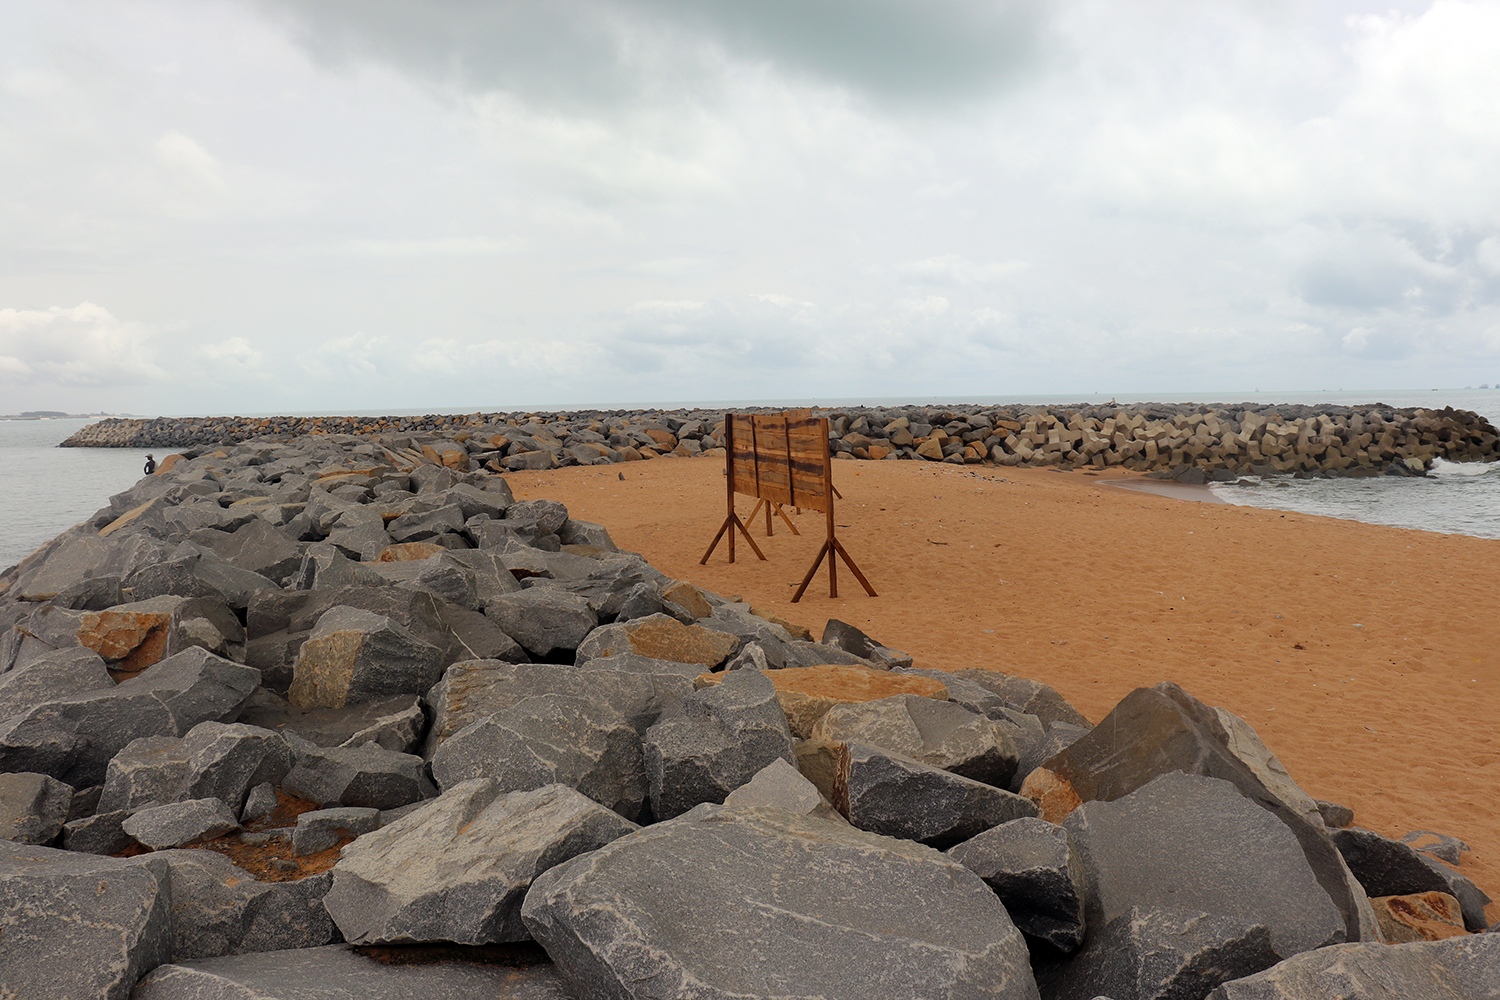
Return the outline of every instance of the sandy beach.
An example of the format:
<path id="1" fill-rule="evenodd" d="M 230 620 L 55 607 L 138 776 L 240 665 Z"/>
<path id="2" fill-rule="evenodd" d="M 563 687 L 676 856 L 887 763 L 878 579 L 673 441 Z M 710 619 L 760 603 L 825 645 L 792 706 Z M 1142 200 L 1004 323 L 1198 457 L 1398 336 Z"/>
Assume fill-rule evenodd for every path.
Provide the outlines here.
<path id="1" fill-rule="evenodd" d="M 994 669 L 1046 681 L 1097 722 L 1130 690 L 1167 680 L 1248 720 L 1310 794 L 1353 807 L 1357 824 L 1393 837 L 1424 829 L 1460 837 L 1472 847 L 1459 870 L 1500 898 L 1500 641 L 1495 631 L 1500 593 L 1500 541 L 1406 530 L 1119 489 L 1095 474 L 903 462 L 835 462 L 838 536 L 880 595 L 871 599 L 841 564 L 838 599 L 829 598 L 826 566 L 795 606 L 789 599 L 823 541 L 823 516 L 810 510 L 792 518 L 803 534 L 794 535 L 778 520 L 768 540 L 763 519 L 751 528 L 768 561 L 760 562 L 742 541 L 733 565 L 722 542 L 706 566 L 698 563 L 726 513 L 722 459 L 667 459 L 508 476 L 517 498 L 563 501 L 574 517 L 604 523 L 620 547 L 639 552 L 664 572 L 780 615 L 819 634 L 829 617 L 849 622 L 928 667 Z M 741 496 L 736 507 L 745 518 L 754 502 Z"/>

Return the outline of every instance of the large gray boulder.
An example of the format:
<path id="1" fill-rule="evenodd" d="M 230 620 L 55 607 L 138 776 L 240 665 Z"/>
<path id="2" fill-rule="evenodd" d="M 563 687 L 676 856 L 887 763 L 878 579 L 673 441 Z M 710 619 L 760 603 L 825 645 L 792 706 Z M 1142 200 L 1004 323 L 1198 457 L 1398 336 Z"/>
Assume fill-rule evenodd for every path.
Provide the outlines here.
<path id="1" fill-rule="evenodd" d="M 1135 690 L 1123 699 L 1103 722 L 1026 776 L 1021 792 L 1038 803 L 1042 818 L 1059 823 L 1081 802 L 1115 800 L 1168 773 L 1188 773 L 1228 781 L 1247 799 L 1277 818 L 1295 838 L 1317 880 L 1344 920 L 1346 941 L 1379 939 L 1378 927 L 1365 894 L 1328 837 L 1314 801 L 1297 789 L 1250 728 L 1227 713 L 1202 704 L 1175 684 L 1165 683 Z"/>
<path id="2" fill-rule="evenodd" d="M 396 518 L 385 527 L 395 542 L 435 541 L 446 534 L 459 534 L 463 529 L 465 519 L 460 506 L 456 503 L 445 505 L 434 510 L 409 513 Z"/>
<path id="3" fill-rule="evenodd" d="M 620 714 L 639 732 L 643 733 L 661 717 L 664 708 L 693 693 L 693 682 L 685 677 L 617 672 L 585 672 L 572 667 L 552 664 L 510 663 L 497 660 L 471 660 L 454 664 L 445 671 L 442 681 L 426 694 L 433 715 L 423 752 L 430 757 L 446 739 L 463 728 L 531 697 L 554 694 L 583 698 L 605 704 Z"/>
<path id="4" fill-rule="evenodd" d="M 556 867 L 536 878 L 521 910 L 524 922 L 583 1000 L 638 1000 L 690 996 L 707 1000 L 801 997 L 841 1000 L 918 997 L 928 1000 L 1034 1000 L 1038 997 L 1024 942 L 993 893 L 972 873 L 928 848 L 781 811 L 704 805 L 677 819 L 648 827 Z"/>
<path id="5" fill-rule="evenodd" d="M 858 828 L 887 836 L 912 840 L 944 850 L 1000 823 L 1037 814 L 1035 805 L 1017 794 L 927 764 L 875 745 L 847 742 L 806 741 L 797 745 L 798 762 L 804 774 L 828 796 L 836 809 Z"/>
<path id="6" fill-rule="evenodd" d="M 748 782 L 731 792 L 725 799 L 724 805 L 739 808 L 775 809 L 843 824 L 848 822 L 822 794 L 816 786 L 785 760 L 777 758 L 761 770 Z"/>
<path id="7" fill-rule="evenodd" d="M 336 707 L 393 694 L 423 692 L 438 680 L 441 668 L 442 651 L 416 637 L 410 630 L 391 618 L 349 606 L 338 606 L 323 614 L 300 650 L 288 696 L 291 703 L 301 708 Z"/>
<path id="8" fill-rule="evenodd" d="M 125 810 L 116 810 L 71 820 L 64 824 L 58 846 L 64 850 L 103 855 L 113 855 L 128 849 L 137 842 L 130 835 L 124 832 L 122 823 L 133 814 Z"/>
<path id="9" fill-rule="evenodd" d="M 1063 824 L 1076 844 L 1091 886 L 1087 921 L 1101 927 L 1133 908 L 1193 910 L 1233 918 L 1245 924 L 1264 924 L 1270 931 L 1272 947 L 1281 958 L 1347 940 L 1347 923 L 1312 869 L 1294 834 L 1279 819 L 1239 793 L 1229 782 L 1174 771 L 1113 802 L 1093 801 L 1080 806 Z"/>
<path id="10" fill-rule="evenodd" d="M 334 848 L 341 840 L 354 838 L 379 828 L 381 824 L 381 810 L 365 807 L 349 807 L 345 806 L 300 813 L 292 837 L 294 852 L 301 857 Z"/>
<path id="11" fill-rule="evenodd" d="M 216 838 L 239 828 L 237 816 L 221 800 L 209 798 L 191 800 L 148 807 L 135 812 L 121 824 L 123 830 L 141 844 L 154 850 L 171 848 L 194 842 Z"/>
<path id="12" fill-rule="evenodd" d="M 29 710 L 44 702 L 87 692 L 111 689 L 115 683 L 108 673 L 104 661 L 94 650 L 80 646 L 52 650 L 42 654 L 25 666 L 0 675 L 0 719 L 5 719 Z"/>
<path id="13" fill-rule="evenodd" d="M 1047 727 L 1060 722 L 1092 729 L 1092 723 L 1053 688 L 1039 681 L 1008 675 L 997 670 L 971 668 L 951 672 L 950 676 L 979 685 L 999 697 L 1006 706 L 1014 710 L 1038 717 Z"/>
<path id="14" fill-rule="evenodd" d="M 148 856 L 154 866 L 163 864 L 168 868 L 173 934 L 172 962 L 226 955 L 325 945 L 336 939 L 334 926 L 321 902 L 333 881 L 329 872 L 287 882 L 261 882 L 221 854 L 205 850 L 163 850 Z"/>
<path id="15" fill-rule="evenodd" d="M 79 788 L 103 783 L 108 761 L 133 740 L 147 736 L 181 736 L 202 721 L 233 721 L 260 681 L 259 671 L 219 657 L 196 647 L 163 660 L 113 688 L 49 701 L 0 724 L 0 770 L 43 772 Z"/>
<path id="16" fill-rule="evenodd" d="M 370 568 L 395 585 L 428 593 L 439 600 L 472 610 L 477 610 L 482 606 L 476 574 L 466 565 L 452 558 L 445 551 L 424 559 L 372 563 Z"/>
<path id="17" fill-rule="evenodd" d="M 348 559 L 357 563 L 372 562 L 392 544 L 392 539 L 380 521 L 365 521 L 357 523 L 335 527 L 328 535 L 323 544 L 335 547 Z"/>
<path id="18" fill-rule="evenodd" d="M 193 532 L 189 539 L 215 552 L 220 558 L 239 568 L 253 572 L 280 584 L 301 564 L 303 546 L 284 531 L 258 515 L 231 532 L 208 530 Z"/>
<path id="19" fill-rule="evenodd" d="M 1486 929 L 1485 906 L 1491 901 L 1489 896 L 1468 879 L 1435 859 L 1417 851 L 1407 844 L 1395 841 L 1363 828 L 1351 827 L 1332 831 L 1329 835 L 1369 897 L 1404 895 L 1435 891 L 1453 895 L 1460 901 L 1467 929 L 1476 932 Z"/>
<path id="20" fill-rule="evenodd" d="M 476 597 L 479 606 L 483 607 L 506 595 L 520 592 L 521 585 L 514 575 L 494 553 L 476 549 L 459 549 L 448 551 L 446 558 L 467 567 L 473 575 Z"/>
<path id="21" fill-rule="evenodd" d="M 795 764 L 792 736 L 771 680 L 758 671 L 738 671 L 725 675 L 723 681 L 684 698 L 677 714 L 650 727 L 643 740 L 653 813 L 659 820 L 676 816 L 703 802 L 722 803 L 727 795 L 777 758 Z"/>
<path id="22" fill-rule="evenodd" d="M 387 750 L 372 742 L 353 747 L 321 747 L 295 736 L 286 736 L 294 755 L 294 765 L 282 781 L 283 791 L 324 807 L 347 806 L 392 809 L 435 795 L 437 791 L 427 776 L 422 757 Z"/>
<path id="23" fill-rule="evenodd" d="M 498 623 L 503 630 L 534 656 L 548 658 L 561 651 L 571 654 L 598 624 L 597 616 L 586 598 L 555 587 L 538 586 L 498 597 L 486 607 L 485 614 Z"/>
<path id="24" fill-rule="evenodd" d="M 357 556 L 351 557 L 345 549 L 330 540 L 309 545 L 298 567 L 288 582 L 296 590 L 326 590 L 349 587 L 380 587 L 390 583 L 385 575 L 359 561 Z M 377 532 L 384 537 L 384 531 L 376 524 L 367 523 L 344 531 Z"/>
<path id="25" fill-rule="evenodd" d="M 319 746 L 332 747 L 355 747 L 367 742 L 374 742 L 388 750 L 407 754 L 419 745 L 427 729 L 427 719 L 418 694 L 394 695 L 336 708 L 300 709 L 262 687 L 249 701 L 240 715 L 242 723 L 282 733 L 292 733 Z"/>
<path id="26" fill-rule="evenodd" d="M 908 654 L 884 646 L 853 626 L 836 619 L 829 619 L 820 640 L 822 644 L 839 648 L 855 655 L 882 669 L 911 668 L 914 659 Z"/>
<path id="27" fill-rule="evenodd" d="M 679 662 L 701 664 L 706 671 L 720 666 L 738 651 L 742 641 L 737 637 L 697 625 L 685 625 L 668 614 L 655 614 L 645 617 L 601 626 L 590 633 L 577 649 L 576 662 L 627 653 Z"/>
<path id="28" fill-rule="evenodd" d="M 682 663 L 629 653 L 625 653 L 604 657 L 599 657 L 579 663 L 577 669 L 585 671 L 611 671 L 644 674 L 662 674 L 679 676 L 691 681 L 703 673 L 702 664 Z"/>
<path id="29" fill-rule="evenodd" d="M 851 741 L 875 745 L 958 775 L 1005 789 L 1016 769 L 1019 755 L 1012 738 L 993 720 L 954 703 L 908 694 L 870 701 L 835 705 L 813 726 L 811 738 L 817 741 Z"/>
<path id="30" fill-rule="evenodd" d="M 523 898 L 536 876 L 571 858 L 596 849 L 638 828 L 579 793 L 560 785 L 505 794 L 491 778 L 463 782 L 381 830 L 364 835 L 345 848 L 333 871 L 334 883 L 324 903 L 346 939 L 355 944 L 442 941 L 475 944 L 526 940 L 529 936 L 519 917 Z"/>
<path id="31" fill-rule="evenodd" d="M 0 841 L 0 988 L 13 997 L 126 999 L 140 976 L 169 959 L 172 946 L 171 897 L 166 864 L 154 858 L 132 861 Z"/>
<path id="32" fill-rule="evenodd" d="M 49 845 L 57 838 L 68 816 L 74 793 L 73 787 L 46 775 L 25 772 L 0 774 L 0 840 L 29 844 Z"/>
<path id="33" fill-rule="evenodd" d="M 493 778 L 502 792 L 530 790 L 552 784 L 564 784 L 632 821 L 639 818 L 648 790 L 639 734 L 616 712 L 604 705 L 573 696 L 549 694 L 527 699 L 462 729 L 442 744 L 432 758 L 431 772 L 440 789 L 446 790 L 472 778 Z"/>
<path id="34" fill-rule="evenodd" d="M 1219 984 L 1264 970 L 1278 961 L 1265 926 L 1198 912 L 1165 909 L 1149 910 L 1131 908 L 1092 934 L 1085 949 L 1070 959 L 1038 969 L 1037 980 L 1044 1000 L 1090 1000 L 1101 995 L 1136 1000 L 1199 1000 Z"/>
<path id="35" fill-rule="evenodd" d="M 949 849 L 947 855 L 984 879 L 1001 899 L 1015 924 L 1024 934 L 1046 942 L 1062 953 L 1074 952 L 1082 945 L 1087 929 L 1085 910 L 1086 887 L 1083 866 L 1066 830 L 1035 817 L 1022 817 L 994 826 Z"/>
<path id="36" fill-rule="evenodd" d="M 8 595 L 27 602 L 50 600 L 78 580 L 90 575 L 108 559 L 115 547 L 108 539 L 100 538 L 97 532 L 87 525 L 79 525 L 54 539 L 20 564 L 20 571 Z"/>
<path id="37" fill-rule="evenodd" d="M 184 738 L 150 737 L 132 742 L 110 761 L 98 806 L 100 812 L 143 807 L 200 798 L 218 798 L 238 816 L 250 788 L 263 783 L 280 783 L 292 766 L 292 752 L 280 734 L 249 725 L 206 722 L 194 727 Z"/>
<path id="38" fill-rule="evenodd" d="M 504 513 L 505 520 L 514 523 L 533 523 L 542 534 L 555 534 L 562 529 L 568 519 L 567 508 L 560 502 L 542 499 L 513 503 L 508 506 Z"/>
<path id="39" fill-rule="evenodd" d="M 1208 995 L 1210 1000 L 1357 1000 L 1495 1000 L 1500 997 L 1500 934 L 1488 934 L 1454 937 L 1434 942 L 1387 945 L 1376 942 L 1338 945 L 1296 955 L 1264 971 L 1225 983 Z"/>
<path id="40" fill-rule="evenodd" d="M 236 567 L 209 551 L 185 542 L 167 560 L 147 565 L 124 578 L 123 587 L 131 592 L 138 601 L 166 595 L 194 598 L 213 598 L 236 610 L 245 610 L 253 594 L 260 590 L 275 587 L 275 582 L 259 574 Z"/>
<path id="41" fill-rule="evenodd" d="M 274 591 L 258 593 L 246 612 L 247 661 L 258 666 L 257 655 L 273 662 L 290 650 L 293 664 L 301 645 L 316 627 L 324 614 L 335 607 L 355 608 L 388 618 L 402 626 L 419 640 L 441 650 L 440 665 L 446 665 L 474 655 L 442 615 L 446 605 L 428 593 L 386 585 L 305 591 Z M 285 679 L 276 683 L 290 683 L 292 671 L 286 670 Z M 274 683 L 269 674 L 267 684 Z"/>
<path id="42" fill-rule="evenodd" d="M 577 1000 L 563 985 L 549 964 L 520 969 L 499 965 L 483 965 L 461 960 L 424 961 L 420 964 L 395 964 L 358 954 L 346 945 L 326 946 L 189 961 L 160 966 L 140 983 L 131 1000 L 436 1000 L 440 998 L 483 998 L 487 1000 Z"/>

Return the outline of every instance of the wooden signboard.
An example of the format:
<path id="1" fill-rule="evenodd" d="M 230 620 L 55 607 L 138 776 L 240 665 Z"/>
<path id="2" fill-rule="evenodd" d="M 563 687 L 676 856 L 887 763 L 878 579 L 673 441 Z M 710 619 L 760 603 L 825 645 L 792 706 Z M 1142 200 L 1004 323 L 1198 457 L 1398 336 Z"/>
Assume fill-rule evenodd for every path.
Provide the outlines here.
<path id="1" fill-rule="evenodd" d="M 827 536 L 815 560 L 791 600 L 797 603 L 825 558 L 829 562 L 830 597 L 837 597 L 837 559 L 842 559 L 870 596 L 878 596 L 835 535 L 834 500 L 838 492 L 833 488 L 827 418 L 812 417 L 807 410 L 781 414 L 725 415 L 726 470 L 728 515 L 699 564 L 706 564 L 721 538 L 728 533 L 730 563 L 735 559 L 735 531 L 741 533 L 760 559 L 766 559 L 733 508 L 735 493 L 754 497 L 766 504 L 768 535 L 772 507 L 797 532 L 780 507 L 791 506 L 825 512 Z"/>

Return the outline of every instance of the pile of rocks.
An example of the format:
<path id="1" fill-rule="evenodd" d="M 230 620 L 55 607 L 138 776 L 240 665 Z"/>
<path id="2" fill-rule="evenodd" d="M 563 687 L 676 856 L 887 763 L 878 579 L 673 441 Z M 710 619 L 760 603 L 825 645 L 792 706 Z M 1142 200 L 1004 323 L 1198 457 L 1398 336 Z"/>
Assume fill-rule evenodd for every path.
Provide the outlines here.
<path id="1" fill-rule="evenodd" d="M 430 463 L 397 468 L 390 448 L 358 437 L 321 436 L 200 453 L 146 479 L 0 577 L 0 996 L 86 998 L 640 998 L 1136 998 L 1491 997 L 1500 978 L 1500 934 L 1483 934 L 1485 895 L 1454 868 L 1463 845 L 1428 833 L 1403 844 L 1351 826 L 1347 809 L 1309 799 L 1245 722 L 1168 684 L 1131 693 L 1097 728 L 1047 685 L 991 670 L 931 671 L 836 620 L 819 636 L 661 573 L 552 501 L 516 502 L 502 477 Z"/>
<path id="2" fill-rule="evenodd" d="M 1379 404 L 1358 407 L 1252 406 L 1147 404 L 1143 406 L 873 408 L 815 411 L 830 418 L 830 443 L 836 457 L 872 460 L 918 460 L 973 464 L 1108 468 L 1118 466 L 1144 472 L 1167 473 L 1186 482 L 1227 481 L 1240 474 L 1419 475 L 1437 458 L 1460 462 L 1500 459 L 1500 435 L 1486 419 L 1468 411 L 1389 408 Z M 335 433 L 365 435 L 398 451 L 427 452 L 428 460 L 459 469 L 518 470 L 707 454 L 722 457 L 723 412 L 678 410 L 368 418 L 159 418 L 152 420 L 108 419 L 81 429 L 62 446 L 173 448 L 241 442 L 259 437 Z"/>

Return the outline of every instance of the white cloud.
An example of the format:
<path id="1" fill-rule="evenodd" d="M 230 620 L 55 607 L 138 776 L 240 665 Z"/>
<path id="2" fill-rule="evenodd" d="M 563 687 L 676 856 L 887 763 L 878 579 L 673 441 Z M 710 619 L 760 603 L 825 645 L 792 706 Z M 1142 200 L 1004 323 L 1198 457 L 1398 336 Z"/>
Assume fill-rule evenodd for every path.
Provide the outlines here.
<path id="1" fill-rule="evenodd" d="M 214 364 L 243 369 L 255 369 L 260 367 L 264 359 L 263 352 L 253 347 L 244 337 L 231 337 L 226 340 L 200 346 L 197 352 L 200 357 Z"/>
<path id="2" fill-rule="evenodd" d="M 493 257 L 517 253 L 524 244 L 520 239 L 502 239 L 480 236 L 421 239 L 355 240 L 345 245 L 344 249 L 353 255 L 383 258 L 421 257 Z"/>
<path id="3" fill-rule="evenodd" d="M 46 309 L 0 309 L 0 354 L 10 359 L 0 370 L 14 377 L 25 377 L 29 385 L 46 388 L 143 386 L 163 382 L 170 376 L 156 363 L 155 334 L 144 324 L 122 321 L 100 306 L 87 302 L 71 307 L 53 307 Z"/>
<path id="4" fill-rule="evenodd" d="M 164 133 L 155 143 L 154 152 L 158 161 L 180 178 L 216 193 L 226 190 L 227 186 L 220 163 L 192 138 L 175 130 Z"/>
<path id="5" fill-rule="evenodd" d="M 112 384 L 117 409 L 161 408 L 167 378 L 172 409 L 367 408 L 621 399 L 1049 391 L 1333 382 L 1464 384 L 1473 365 L 1500 356 L 1500 190 L 1491 177 L 1500 147 L 1491 94 L 1500 93 L 1500 4 L 1395 0 L 1396 11 L 1340 0 L 1329 4 L 943 0 L 918 9 L 896 0 L 751 5 L 681 0 L 570 0 L 534 5 L 409 0 L 15 1 L 0 8 L 0 302 L 43 317 L 46 303 L 109 303 L 108 319 L 49 319 L 49 330 L 105 330 L 122 339 L 83 349 L 0 340 L 0 381 L 13 393 Z"/>
<path id="6" fill-rule="evenodd" d="M 1369 328 L 1357 327 L 1348 332 L 1342 339 L 1342 343 L 1345 349 L 1352 353 L 1359 353 L 1365 350 L 1369 343 L 1370 335 L 1376 331 Z"/>
<path id="7" fill-rule="evenodd" d="M 987 285 L 999 282 L 1023 272 L 1028 265 L 1022 261 L 976 263 L 958 254 L 947 254 L 941 256 L 903 263 L 896 266 L 895 273 L 904 280 L 916 284 L 955 285 Z"/>

